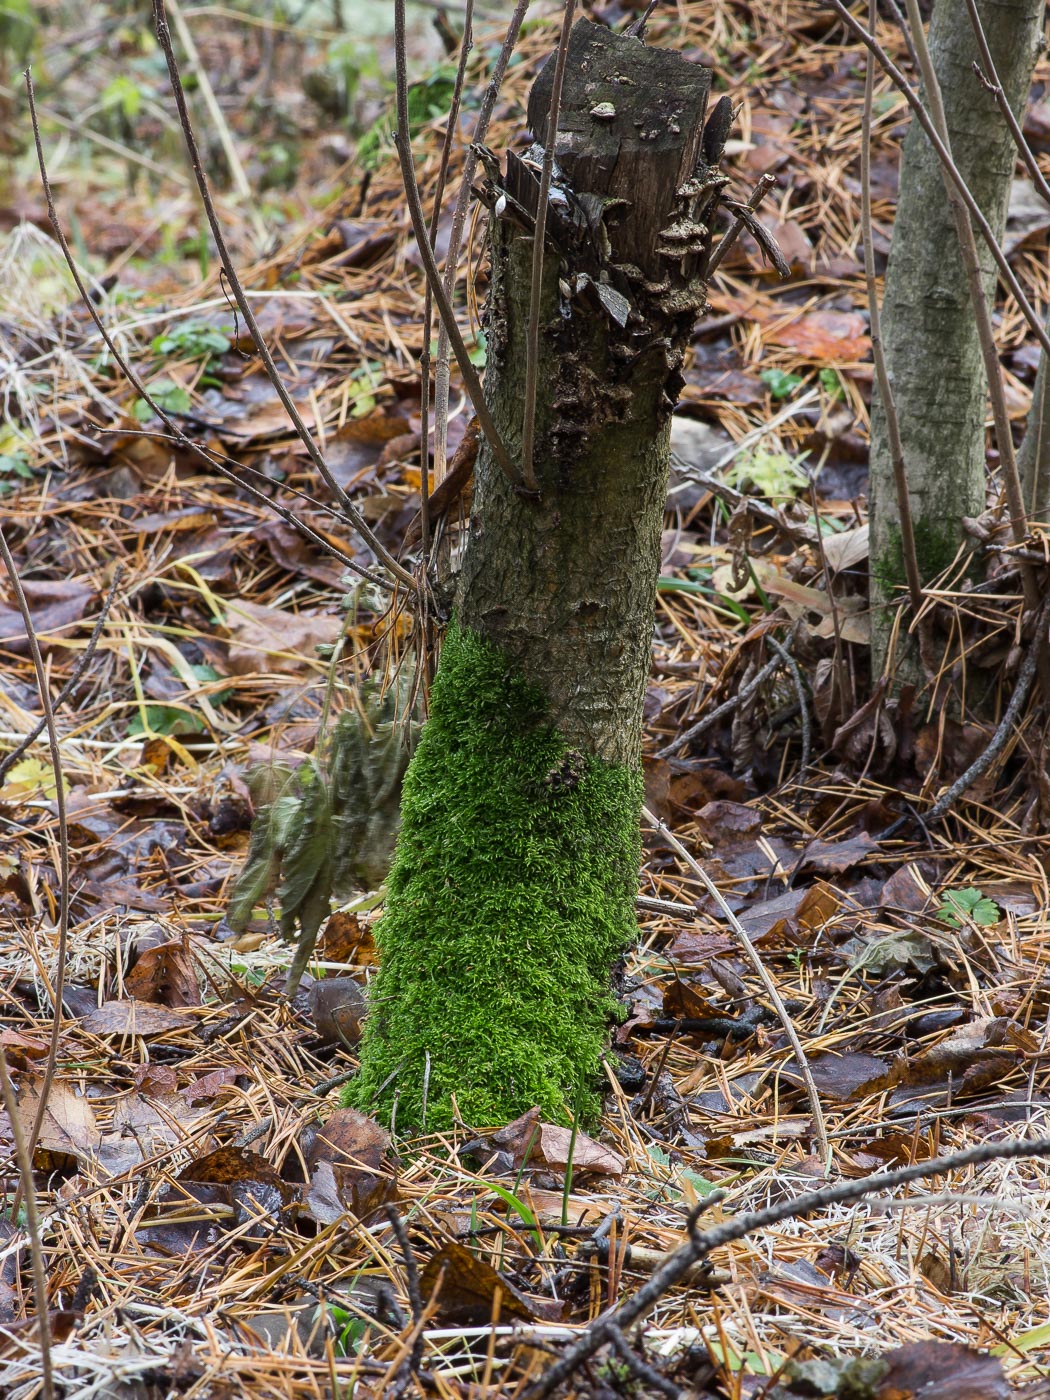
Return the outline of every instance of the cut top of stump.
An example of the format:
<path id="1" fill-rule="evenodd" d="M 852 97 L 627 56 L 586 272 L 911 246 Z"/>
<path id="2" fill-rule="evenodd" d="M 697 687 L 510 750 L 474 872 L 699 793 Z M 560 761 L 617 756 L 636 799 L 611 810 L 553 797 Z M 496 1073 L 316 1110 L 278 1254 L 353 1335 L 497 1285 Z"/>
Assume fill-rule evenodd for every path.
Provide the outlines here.
<path id="1" fill-rule="evenodd" d="M 712 73 L 671 50 L 647 47 L 639 38 L 617 34 L 588 20 L 579 20 L 573 29 L 568 48 L 555 155 L 573 191 L 624 202 L 608 223 L 615 261 L 635 265 L 650 277 L 659 278 L 663 267 L 656 252 L 660 233 L 676 216 L 679 189 L 689 181 L 707 174 L 702 155 L 702 139 Z M 536 138 L 545 146 L 555 63 L 553 54 L 536 79 L 528 103 L 528 123 Z"/>

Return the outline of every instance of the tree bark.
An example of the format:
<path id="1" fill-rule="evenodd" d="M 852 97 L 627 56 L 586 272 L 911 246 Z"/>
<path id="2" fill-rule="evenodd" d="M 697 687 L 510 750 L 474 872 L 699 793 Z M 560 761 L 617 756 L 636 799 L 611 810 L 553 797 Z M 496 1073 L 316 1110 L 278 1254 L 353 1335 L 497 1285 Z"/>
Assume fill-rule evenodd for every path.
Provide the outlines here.
<path id="1" fill-rule="evenodd" d="M 572 29 L 558 131 L 542 288 L 535 462 L 538 500 L 516 491 L 482 445 L 456 608 L 432 691 L 430 716 L 406 779 L 401 837 L 377 939 L 380 955 L 353 1102 L 415 1128 L 506 1120 L 537 1104 L 549 1116 L 591 1110 L 610 1011 L 610 971 L 632 934 L 639 858 L 640 742 L 668 464 L 669 429 L 684 351 L 703 308 L 711 222 L 725 181 L 715 170 L 728 127 L 728 100 L 719 103 L 704 128 L 711 74 L 678 56 L 582 20 Z M 534 227 L 541 147 L 508 156 L 506 174 L 487 160 L 492 266 L 487 317 L 486 397 L 512 457 L 520 452 Z M 529 124 L 539 143 L 546 143 L 553 65 L 549 60 L 529 99 Z"/>
<path id="2" fill-rule="evenodd" d="M 963 541 L 962 518 L 981 515 L 985 505 L 985 423 L 987 384 L 951 210 L 944 188 L 940 162 L 916 123 L 905 141 L 898 208 L 887 275 L 883 316 L 884 343 L 901 427 L 921 580 L 925 585 L 951 563 Z M 991 95 L 982 87 L 972 69 L 979 55 L 963 0 L 936 0 L 928 37 L 931 55 L 942 91 L 954 160 L 998 237 L 1004 230 L 1015 155 L 1012 139 Z M 876 675 L 884 668 L 904 579 L 900 526 L 884 413 L 877 394 L 873 402 L 870 488 L 873 666 Z M 1042 30 L 1042 0 L 980 0 L 980 15 L 1007 99 L 1016 113 L 1027 95 Z M 897 649 L 898 680 L 918 678 L 915 652 L 902 644 Z M 986 296 L 995 293 L 996 269 L 985 245 L 978 241 Z"/>

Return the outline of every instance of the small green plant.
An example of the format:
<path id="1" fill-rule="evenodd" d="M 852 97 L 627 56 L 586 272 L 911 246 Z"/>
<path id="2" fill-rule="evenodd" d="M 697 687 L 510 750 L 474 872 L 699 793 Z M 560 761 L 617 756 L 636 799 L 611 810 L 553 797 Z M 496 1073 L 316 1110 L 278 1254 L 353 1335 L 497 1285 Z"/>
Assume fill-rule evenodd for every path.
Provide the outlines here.
<path id="1" fill-rule="evenodd" d="M 936 917 L 953 927 L 958 928 L 967 922 L 984 927 L 996 924 L 1001 917 L 1001 911 L 994 901 L 984 896 L 979 888 L 967 887 L 946 892 L 942 903 L 936 912 Z"/>
<path id="2" fill-rule="evenodd" d="M 33 476 L 32 468 L 27 454 L 19 449 L 15 451 L 0 453 L 0 495 L 7 494 L 16 488 L 19 480 L 31 480 Z"/>
<path id="3" fill-rule="evenodd" d="M 455 85 L 455 69 L 447 65 L 442 65 L 426 78 L 410 86 L 408 90 L 408 107 L 410 139 L 428 122 L 448 112 Z M 392 146 L 393 134 L 396 124 L 392 113 L 388 112 L 378 119 L 361 138 L 358 144 L 358 159 L 366 169 L 375 169 L 385 153 Z"/>
<path id="4" fill-rule="evenodd" d="M 198 321 L 190 321 L 155 337 L 150 345 L 154 353 L 168 357 L 197 360 L 204 359 L 209 365 L 232 348 L 227 328 L 219 329 Z"/>
<path id="5" fill-rule="evenodd" d="M 845 392 L 839 374 L 833 369 L 826 367 L 819 371 L 819 381 L 824 391 L 832 400 L 844 398 Z"/>
<path id="6" fill-rule="evenodd" d="M 727 482 L 742 489 L 747 485 L 756 494 L 770 498 L 792 498 L 808 487 L 809 478 L 803 467 L 808 454 L 791 455 L 782 448 L 776 439 L 764 439 L 749 450 L 739 453 L 726 473 Z"/>
<path id="7" fill-rule="evenodd" d="M 150 387 L 151 400 L 167 414 L 187 413 L 191 406 L 190 396 L 186 389 L 165 378 L 154 382 Z M 147 422 L 153 415 L 152 406 L 143 398 L 137 398 L 132 407 L 132 415 L 138 422 Z"/>
<path id="8" fill-rule="evenodd" d="M 801 377 L 777 368 L 770 368 L 760 372 L 759 378 L 769 388 L 772 399 L 777 400 L 786 398 L 804 382 Z"/>

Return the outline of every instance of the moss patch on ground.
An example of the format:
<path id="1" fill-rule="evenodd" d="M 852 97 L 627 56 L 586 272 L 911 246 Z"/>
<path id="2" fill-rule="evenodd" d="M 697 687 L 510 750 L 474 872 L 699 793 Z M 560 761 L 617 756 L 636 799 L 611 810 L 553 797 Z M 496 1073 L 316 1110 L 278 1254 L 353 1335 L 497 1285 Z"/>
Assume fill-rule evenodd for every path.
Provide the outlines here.
<path id="1" fill-rule="evenodd" d="M 558 1122 L 580 1105 L 586 1118 L 597 1112 L 600 1057 L 615 1004 L 610 992 L 610 970 L 635 931 L 634 903 L 640 859 L 639 819 L 642 794 L 641 770 L 611 765 L 569 749 L 547 721 L 544 695 L 510 672 L 502 654 L 475 634 L 451 628 L 431 695 L 431 712 L 403 785 L 401 829 L 384 914 L 375 932 L 381 964 L 372 988 L 363 1042 L 361 1075 L 348 1087 L 347 1101 L 388 1121 L 395 1103 L 398 1128 L 434 1131 L 454 1122 L 453 1097 L 461 1119 L 474 1127 L 510 1120 L 534 1105 Z"/>

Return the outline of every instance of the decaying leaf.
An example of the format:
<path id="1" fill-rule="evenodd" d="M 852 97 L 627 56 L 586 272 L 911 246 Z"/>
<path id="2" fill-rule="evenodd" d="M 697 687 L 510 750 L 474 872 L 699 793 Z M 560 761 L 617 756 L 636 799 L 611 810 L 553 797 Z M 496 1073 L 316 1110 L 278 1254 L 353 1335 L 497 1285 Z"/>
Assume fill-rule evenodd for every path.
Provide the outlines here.
<path id="1" fill-rule="evenodd" d="M 498 1314 L 501 1319 L 560 1321 L 565 1313 L 566 1304 L 544 1299 L 532 1299 L 520 1291 L 488 1263 L 457 1242 L 451 1241 L 443 1245 L 425 1264 L 421 1277 L 421 1291 L 425 1299 L 436 1298 L 438 1313 L 447 1323 L 464 1326 L 484 1325 L 493 1319 L 498 1302 Z"/>
<path id="2" fill-rule="evenodd" d="M 577 1132 L 573 1145 L 571 1129 L 541 1122 L 538 1109 L 531 1109 L 512 1123 L 494 1133 L 489 1140 L 493 1145 L 510 1154 L 516 1165 L 545 1166 L 553 1170 L 564 1170 L 570 1162 L 570 1146 L 572 1146 L 572 1167 L 574 1175 L 584 1172 L 620 1176 L 626 1167 L 623 1159 L 611 1149 L 594 1141 L 582 1132 Z"/>

